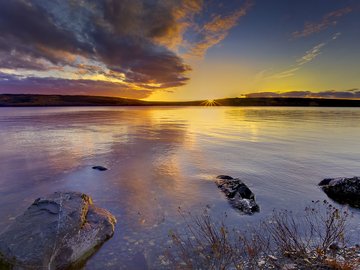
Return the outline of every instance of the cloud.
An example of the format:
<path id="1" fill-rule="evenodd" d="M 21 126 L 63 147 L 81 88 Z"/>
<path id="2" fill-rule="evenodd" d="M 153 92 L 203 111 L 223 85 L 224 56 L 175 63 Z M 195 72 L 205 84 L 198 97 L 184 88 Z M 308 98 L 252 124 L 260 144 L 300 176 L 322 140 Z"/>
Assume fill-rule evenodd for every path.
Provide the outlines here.
<path id="1" fill-rule="evenodd" d="M 263 97 L 274 98 L 278 97 L 295 98 L 337 98 L 352 99 L 356 99 L 360 98 L 360 89 L 355 88 L 357 89 L 352 89 L 344 91 L 339 91 L 331 90 L 319 92 L 304 91 L 300 91 L 278 92 L 265 92 L 253 93 L 245 94 L 244 97 L 249 98 L 258 98 Z"/>
<path id="2" fill-rule="evenodd" d="M 105 67 L 102 71 L 105 75 L 110 72 L 121 74 L 121 78 L 125 82 L 133 82 L 140 77 L 142 83 L 154 82 L 161 85 L 171 83 L 176 86 L 181 85 L 187 80 L 186 73 L 191 68 L 184 64 L 182 59 L 169 50 L 152 42 L 152 36 L 159 36 L 166 35 L 165 30 L 171 22 L 165 20 L 154 23 L 155 17 L 140 13 L 135 15 L 133 10 L 144 8 L 140 6 L 140 1 L 11 1 L 0 2 L 0 47 L 2 54 L 12 52 L 6 61 L 1 61 L 1 68 L 45 70 L 52 66 L 67 66 L 75 68 L 92 61 L 100 63 Z M 138 32 L 137 26 L 130 23 L 142 21 L 143 32 Z M 109 15 L 109 10 L 117 11 L 116 16 Z M 90 74 L 97 73 L 90 70 Z M 30 61 L 24 61 L 20 59 L 27 59 Z M 136 16 L 132 21 L 131 16 Z M 154 10 L 154 14 L 160 11 Z M 87 7 L 84 3 L 90 4 Z"/>
<path id="3" fill-rule="evenodd" d="M 342 33 L 338 32 L 334 34 L 332 38 L 332 40 L 335 40 L 339 38 L 341 34 Z"/>
<path id="4" fill-rule="evenodd" d="M 187 54 L 189 56 L 203 57 L 208 49 L 218 44 L 227 37 L 229 32 L 238 22 L 241 17 L 245 16 L 254 3 L 251 1 L 247 0 L 241 8 L 228 15 L 219 15 L 213 16 L 212 20 L 203 25 L 198 31 L 200 33 L 198 41 L 194 42 L 191 47 Z"/>
<path id="5" fill-rule="evenodd" d="M 277 73 L 276 73 L 272 75 L 267 77 L 267 78 L 271 78 L 280 79 L 294 76 L 296 71 L 300 69 L 300 67 L 299 66 L 295 67 L 297 66 L 293 67 L 284 71 Z"/>
<path id="6" fill-rule="evenodd" d="M 186 49 L 204 53 L 207 49 L 223 40 L 239 18 L 246 13 L 247 7 L 243 7 L 228 16 L 216 14 L 209 18 L 204 12 L 203 0 L 169 0 L 165 1 L 143 0 L 54 0 L 50 1 L 38 0 L 14 0 L 10 1 L 0 1 L 0 72 L 10 75 L 18 76 L 17 88 L 21 88 L 19 83 L 24 82 L 24 89 L 30 89 L 25 84 L 27 78 L 36 79 L 37 85 L 44 81 L 45 88 L 49 87 L 49 82 L 63 82 L 68 85 L 68 80 L 79 80 L 82 84 L 96 84 L 101 94 L 100 80 L 104 86 L 113 83 L 114 89 L 118 87 L 120 96 L 124 88 L 138 90 L 142 89 L 146 92 L 178 87 L 188 83 L 191 67 L 185 63 L 183 57 L 178 51 L 186 44 Z M 196 28 L 201 30 L 190 37 L 186 34 Z M 201 14 L 202 20 L 195 22 L 194 16 Z M 106 86 L 103 93 L 108 92 Z"/>
<path id="7" fill-rule="evenodd" d="M 297 71 L 301 69 L 305 65 L 311 62 L 317 58 L 322 52 L 322 49 L 331 41 L 338 39 L 341 34 L 340 32 L 336 32 L 331 38 L 328 42 L 323 42 L 318 44 L 314 46 L 310 49 L 306 51 L 304 55 L 297 59 L 295 64 L 290 66 L 289 68 L 283 71 L 267 76 L 266 78 L 275 79 L 281 79 L 289 77 L 294 76 Z"/>
<path id="8" fill-rule="evenodd" d="M 323 16 L 322 20 L 320 22 L 314 23 L 306 22 L 304 26 L 304 29 L 300 31 L 296 31 L 292 33 L 292 37 L 297 38 L 306 37 L 311 35 L 322 31 L 325 30 L 331 26 L 333 26 L 337 24 L 339 18 L 353 11 L 351 7 L 344 7 L 346 8 L 339 9 L 329 13 Z"/>
<path id="9" fill-rule="evenodd" d="M 303 56 L 296 61 L 298 66 L 300 66 L 310 62 L 314 60 L 317 56 L 321 54 L 321 49 L 327 44 L 325 43 L 321 43 L 315 46 L 311 49 L 306 52 Z"/>
<path id="10" fill-rule="evenodd" d="M 325 43 L 321 43 L 316 45 L 305 53 L 304 55 L 297 59 L 295 64 L 291 66 L 287 69 L 283 71 L 279 72 L 276 73 L 266 77 L 266 78 L 275 79 L 281 79 L 294 76 L 296 72 L 302 68 L 302 66 L 312 61 L 321 54 L 321 49 L 327 44 Z"/>
<path id="11" fill-rule="evenodd" d="M 152 93 L 152 89 L 147 89 L 135 90 L 126 84 L 103 81 L 86 80 L 82 79 L 75 80 L 59 78 L 52 78 L 22 77 L 0 73 L 0 92 L 5 93 L 19 94 L 26 93 L 49 94 L 53 94 L 92 95 L 99 95 L 99 93 L 105 96 L 113 96 L 118 95 L 127 98 L 146 98 Z"/>

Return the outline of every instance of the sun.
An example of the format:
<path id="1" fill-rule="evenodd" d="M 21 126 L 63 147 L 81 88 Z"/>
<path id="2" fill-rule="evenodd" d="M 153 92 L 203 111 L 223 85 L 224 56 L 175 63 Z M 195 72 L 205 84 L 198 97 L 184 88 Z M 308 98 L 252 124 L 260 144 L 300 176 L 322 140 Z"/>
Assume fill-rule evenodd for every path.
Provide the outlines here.
<path id="1" fill-rule="evenodd" d="M 202 103 L 203 106 L 219 106 L 219 105 L 216 101 L 212 99 L 209 99 L 203 102 Z"/>

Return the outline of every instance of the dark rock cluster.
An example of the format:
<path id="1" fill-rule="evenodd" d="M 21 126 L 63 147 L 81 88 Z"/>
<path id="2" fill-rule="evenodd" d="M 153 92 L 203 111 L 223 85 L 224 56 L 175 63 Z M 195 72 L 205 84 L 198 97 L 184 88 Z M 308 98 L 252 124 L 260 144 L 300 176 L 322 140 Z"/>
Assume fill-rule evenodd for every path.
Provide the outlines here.
<path id="1" fill-rule="evenodd" d="M 321 181 L 319 185 L 326 194 L 332 199 L 340 203 L 345 203 L 351 206 L 355 207 L 360 208 L 360 177 L 344 178 L 346 177 L 341 177 L 337 178 L 328 178 Z"/>
<path id="2" fill-rule="evenodd" d="M 237 209 L 246 214 L 251 215 L 256 212 L 259 212 L 260 209 L 258 205 L 255 200 L 255 197 L 252 191 L 248 187 L 247 185 L 243 183 L 240 179 L 225 175 L 217 176 L 215 181 L 217 185 L 225 195 L 229 201 L 232 206 Z"/>

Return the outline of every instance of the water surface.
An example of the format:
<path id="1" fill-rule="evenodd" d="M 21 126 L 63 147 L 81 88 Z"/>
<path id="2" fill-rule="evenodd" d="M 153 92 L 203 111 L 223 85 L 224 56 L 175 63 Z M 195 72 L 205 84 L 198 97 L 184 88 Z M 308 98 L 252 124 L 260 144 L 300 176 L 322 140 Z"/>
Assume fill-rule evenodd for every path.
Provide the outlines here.
<path id="1" fill-rule="evenodd" d="M 300 211 L 313 200 L 328 199 L 316 185 L 322 178 L 360 175 L 360 108 L 281 108 L 259 107 L 240 108 L 226 107 L 205 108 L 201 107 L 138 107 L 134 108 L 110 107 L 74 107 L 69 108 L 0 108 L 0 214 L 0 230 L 2 230 L 37 197 L 59 190 L 72 190 L 84 192 L 92 196 L 96 204 L 111 211 L 118 219 L 115 235 L 85 264 L 84 269 L 158 269 L 162 253 L 170 243 L 169 231 L 184 228 L 184 222 L 177 212 L 179 208 L 197 214 L 207 208 L 215 218 L 221 218 L 227 211 L 229 225 L 243 227 L 247 224 L 255 224 L 269 215 L 274 208 Z M 253 191 L 261 208 L 261 212 L 253 216 L 243 216 L 231 208 L 213 182 L 213 177 L 219 174 L 226 174 L 243 179 Z M 354 233 L 359 235 L 360 211 L 355 211 L 353 222 L 356 227 Z M 101 172 L 90 169 L 95 165 L 107 166 L 109 171 Z"/>

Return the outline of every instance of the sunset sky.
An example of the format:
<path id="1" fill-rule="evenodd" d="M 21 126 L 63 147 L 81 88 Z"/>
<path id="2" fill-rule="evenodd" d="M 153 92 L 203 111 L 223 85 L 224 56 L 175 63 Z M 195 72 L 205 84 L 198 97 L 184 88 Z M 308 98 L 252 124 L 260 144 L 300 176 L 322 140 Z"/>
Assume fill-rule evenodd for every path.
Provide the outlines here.
<path id="1" fill-rule="evenodd" d="M 75 94 L 112 96 L 156 100 L 185 100 L 248 96 L 279 96 L 360 98 L 360 1 L 356 0 L 50 0 L 0 0 L 0 93 Z"/>

